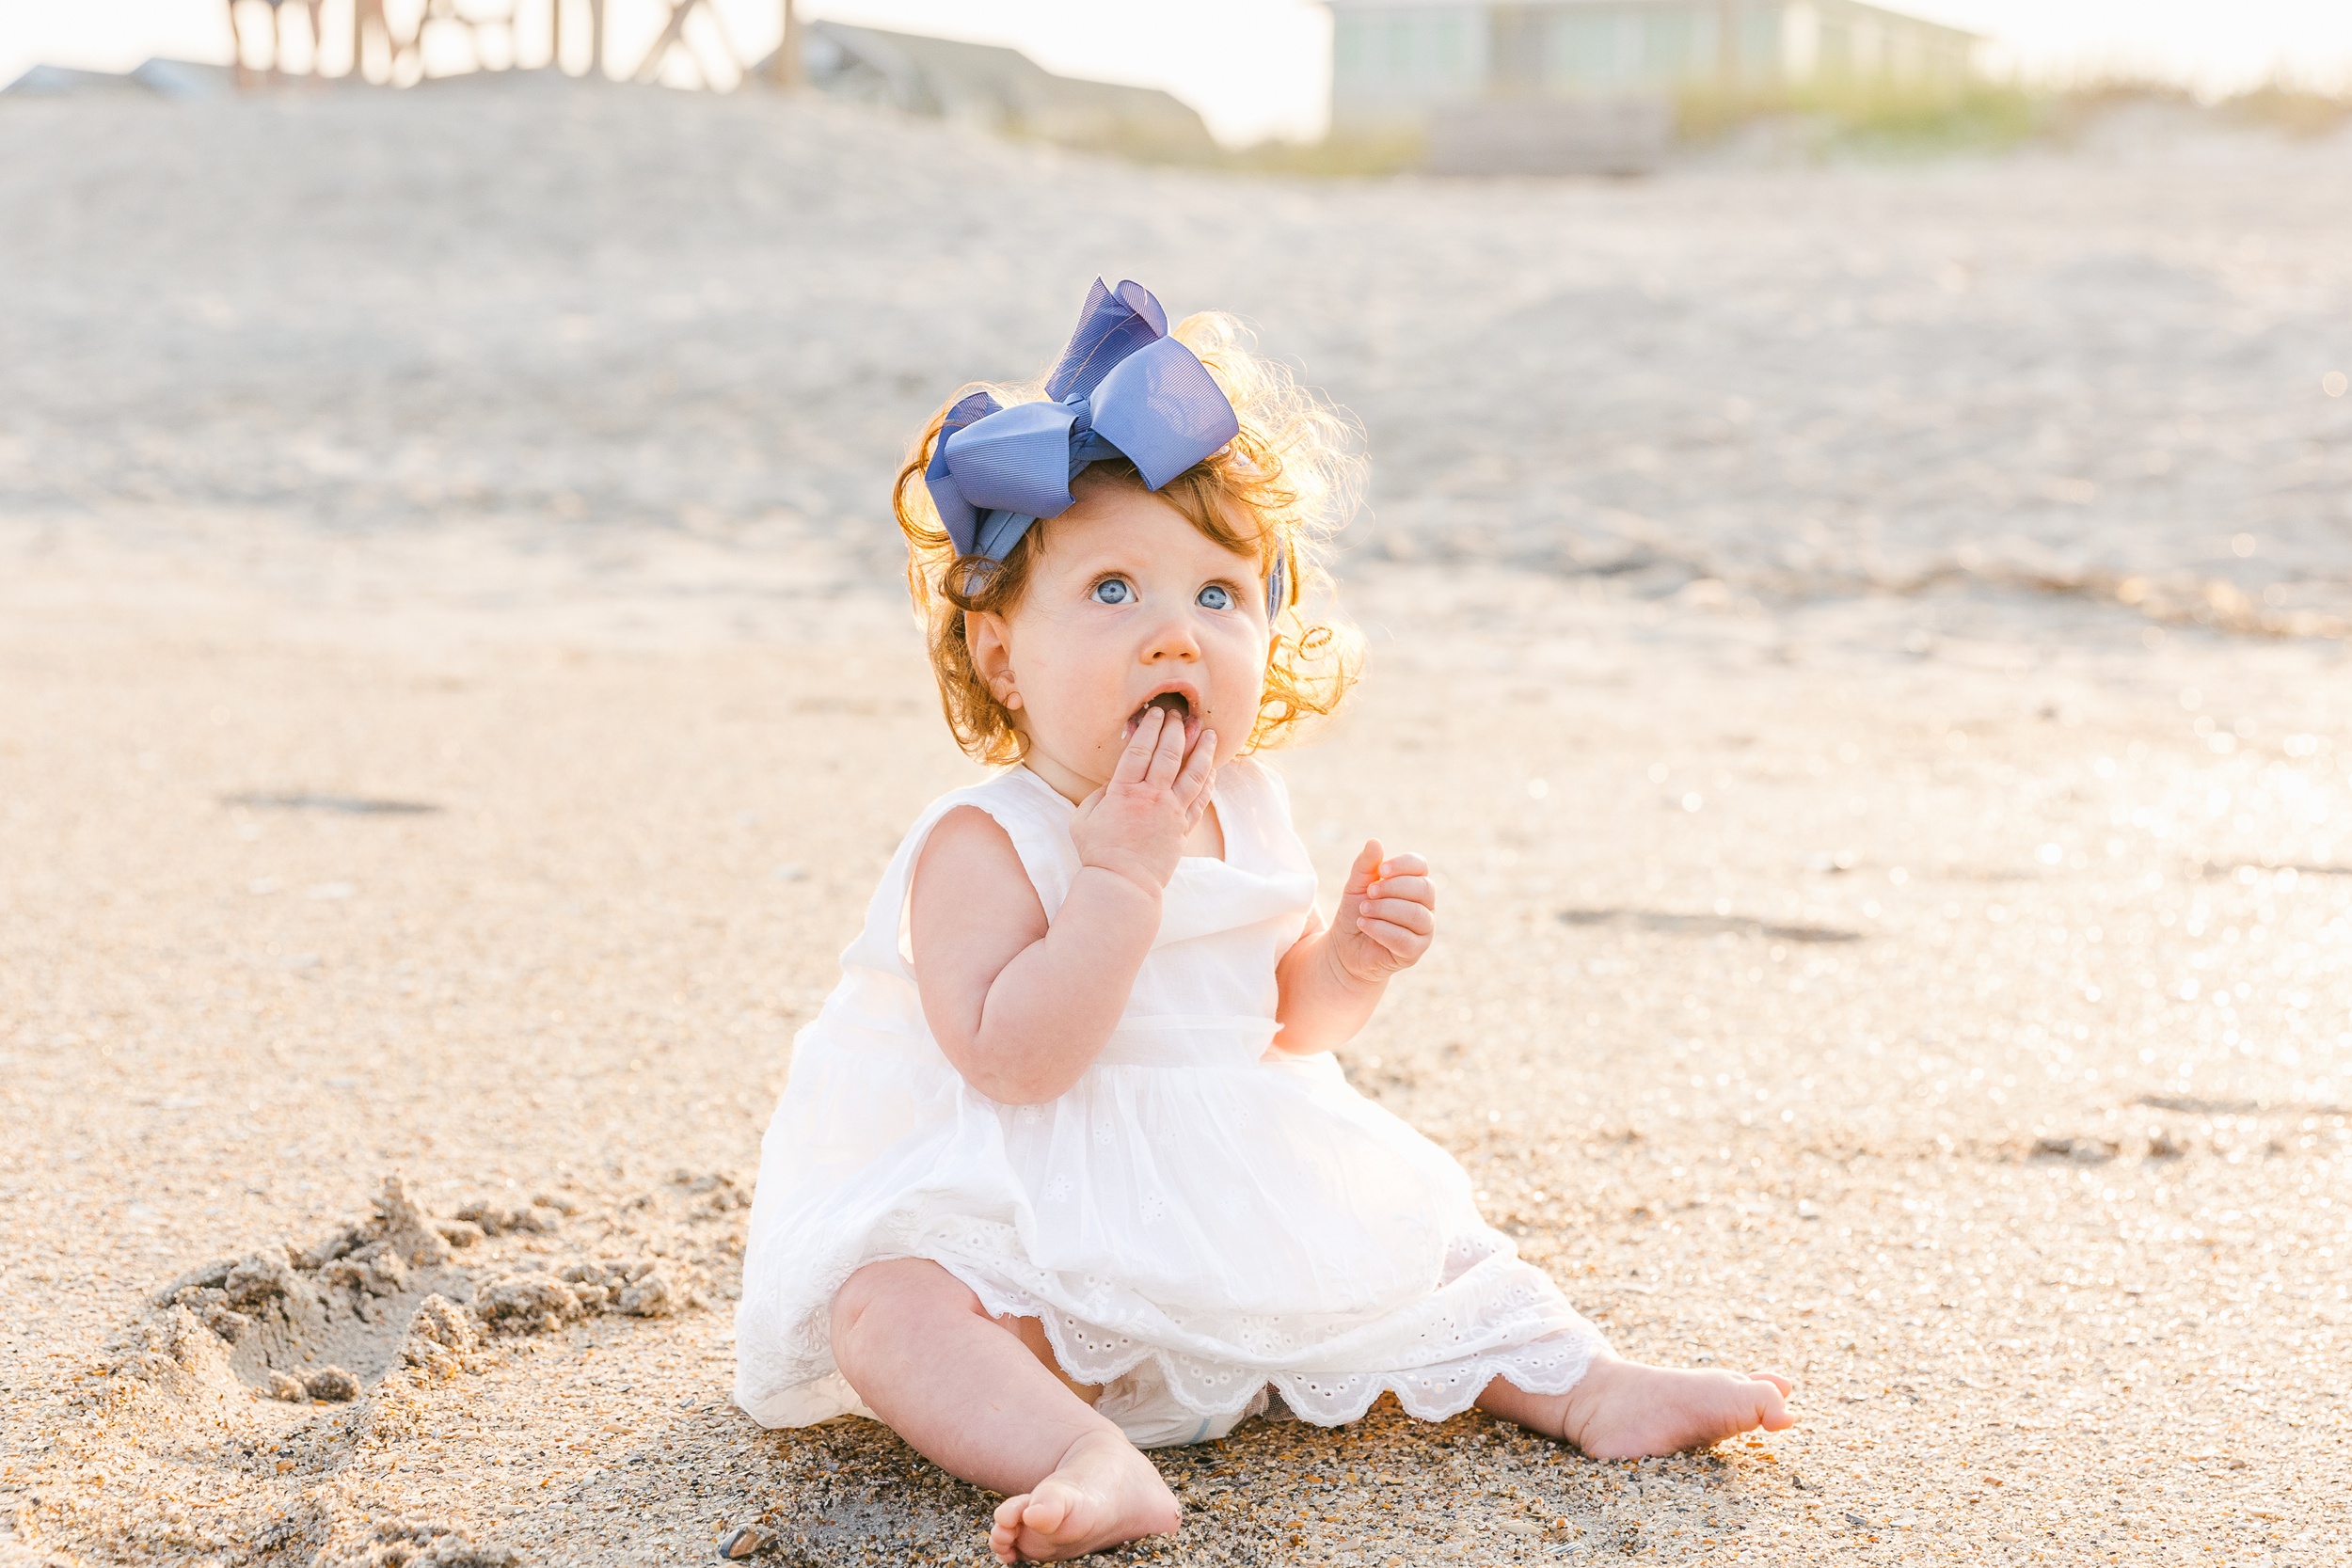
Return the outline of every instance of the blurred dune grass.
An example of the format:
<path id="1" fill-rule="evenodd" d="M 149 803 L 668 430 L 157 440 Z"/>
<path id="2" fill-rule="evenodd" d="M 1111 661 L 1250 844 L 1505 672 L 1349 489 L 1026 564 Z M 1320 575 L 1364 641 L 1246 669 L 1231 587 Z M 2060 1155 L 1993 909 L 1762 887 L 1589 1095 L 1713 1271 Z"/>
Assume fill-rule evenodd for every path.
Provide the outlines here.
<path id="1" fill-rule="evenodd" d="M 1704 156 L 1742 146 L 1785 162 L 1847 158 L 1905 160 L 2003 152 L 2037 146 L 2063 148 L 2077 144 L 2103 119 L 2120 112 L 2157 109 L 2217 131 L 2261 131 L 2306 140 L 2330 135 L 2352 119 L 2352 84 L 2329 87 L 2279 77 L 2225 99 L 2206 103 L 2179 84 L 2148 77 L 2103 74 L 2053 84 L 1979 79 L 1963 82 L 1827 79 L 1806 84 L 1731 87 L 1698 84 L 1675 95 L 1676 140 L 1680 152 Z M 1270 141 L 1216 153 L 1213 164 L 1237 171 L 1327 178 L 1382 177 L 1415 171 L 1424 163 L 1425 138 L 1415 131 L 1334 135 L 1314 143 Z M 1148 162 L 1164 161 L 1147 148 L 1114 148 Z"/>
<path id="2" fill-rule="evenodd" d="M 2003 149 L 2019 145 L 2045 132 L 2058 117 L 2058 98 L 2012 82 L 1960 82 L 1826 81 L 1740 88 L 1704 84 L 1685 90 L 1677 101 L 1677 137 L 1687 147 L 1714 147 L 1773 126 L 1794 126 L 1813 150 L 1822 152 L 1939 153 Z"/>
<path id="3" fill-rule="evenodd" d="M 2285 132 L 2296 136 L 2314 137 L 2334 133 L 2352 119 L 2352 84 L 2328 90 L 2276 80 L 2226 102 L 2221 107 L 2225 116 L 2243 122 Z"/>
<path id="4" fill-rule="evenodd" d="M 2048 85 L 1979 79 L 1963 83 L 1827 80 L 1800 86 L 1741 90 L 1699 86 L 1678 96 L 1677 136 L 1686 149 L 1721 145 L 1775 123 L 1803 128 L 1802 143 L 1818 155 L 1924 156 L 2005 150 L 2031 145 L 2068 146 L 2079 140 L 2102 119 L 2121 111 L 2157 108 L 2220 129 L 2266 130 L 2302 138 L 2329 135 L 2352 117 L 2352 87 L 2328 88 L 2278 77 L 2239 94 L 2207 103 L 2179 84 L 2147 77 L 2104 75 Z"/>

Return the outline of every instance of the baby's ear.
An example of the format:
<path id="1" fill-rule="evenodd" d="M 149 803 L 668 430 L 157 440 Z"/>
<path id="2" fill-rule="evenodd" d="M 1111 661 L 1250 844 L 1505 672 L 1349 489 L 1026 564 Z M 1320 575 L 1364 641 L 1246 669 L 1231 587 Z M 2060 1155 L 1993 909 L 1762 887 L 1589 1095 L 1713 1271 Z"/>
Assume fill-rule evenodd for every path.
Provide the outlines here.
<path id="1" fill-rule="evenodd" d="M 965 639 L 975 671 L 993 699 L 1009 710 L 1021 706 L 1003 618 L 993 611 L 964 611 Z"/>

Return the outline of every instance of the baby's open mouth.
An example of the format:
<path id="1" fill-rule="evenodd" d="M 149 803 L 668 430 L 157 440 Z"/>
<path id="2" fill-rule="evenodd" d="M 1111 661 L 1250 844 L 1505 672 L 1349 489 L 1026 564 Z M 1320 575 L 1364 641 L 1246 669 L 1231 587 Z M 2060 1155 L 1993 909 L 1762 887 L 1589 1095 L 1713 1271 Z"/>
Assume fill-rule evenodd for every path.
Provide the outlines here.
<path id="1" fill-rule="evenodd" d="M 1187 752 L 1197 737 L 1200 724 L 1189 699 L 1183 692 L 1169 691 L 1155 695 L 1136 709 L 1126 721 L 1124 734 L 1130 738 L 1151 709 L 1158 708 L 1183 723 L 1184 730 L 1184 744 Z"/>

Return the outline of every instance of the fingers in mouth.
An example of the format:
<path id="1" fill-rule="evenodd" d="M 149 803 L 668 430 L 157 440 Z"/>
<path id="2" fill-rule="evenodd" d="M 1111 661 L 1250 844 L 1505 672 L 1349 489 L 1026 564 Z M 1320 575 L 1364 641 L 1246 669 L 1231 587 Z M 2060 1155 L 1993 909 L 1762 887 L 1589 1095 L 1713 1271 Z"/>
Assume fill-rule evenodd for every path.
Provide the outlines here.
<path id="1" fill-rule="evenodd" d="M 1201 726 L 1200 717 L 1194 710 L 1188 698 L 1182 692 L 1165 692 L 1156 695 L 1141 705 L 1127 719 L 1124 729 L 1124 737 L 1131 738 L 1147 715 L 1155 708 L 1183 723 L 1184 751 L 1188 753 L 1199 736 Z"/>

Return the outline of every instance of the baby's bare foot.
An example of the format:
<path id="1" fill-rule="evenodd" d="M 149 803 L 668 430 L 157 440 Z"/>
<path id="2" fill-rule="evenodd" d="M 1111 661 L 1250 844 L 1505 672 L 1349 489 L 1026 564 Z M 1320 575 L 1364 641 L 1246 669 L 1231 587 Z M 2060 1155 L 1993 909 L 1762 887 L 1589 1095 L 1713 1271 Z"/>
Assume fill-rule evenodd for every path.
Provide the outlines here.
<path id="1" fill-rule="evenodd" d="M 1666 1369 L 1609 1357 L 1598 1360 L 1563 1400 L 1560 1434 L 1594 1458 L 1619 1458 L 1667 1454 L 1702 1447 L 1756 1428 L 1778 1432 L 1793 1424 L 1784 1402 L 1793 1385 L 1776 1373 Z"/>
<path id="2" fill-rule="evenodd" d="M 1180 1507 L 1151 1461 L 1116 1432 L 1106 1431 L 1081 1437 L 1066 1451 L 1054 1471 L 1025 1495 L 1009 1497 L 996 1509 L 990 1547 L 1005 1563 L 1068 1560 L 1148 1535 L 1172 1532 L 1180 1525 Z"/>

